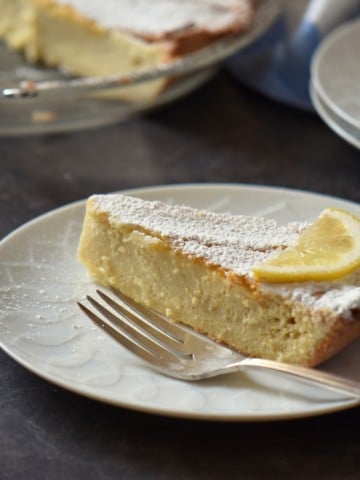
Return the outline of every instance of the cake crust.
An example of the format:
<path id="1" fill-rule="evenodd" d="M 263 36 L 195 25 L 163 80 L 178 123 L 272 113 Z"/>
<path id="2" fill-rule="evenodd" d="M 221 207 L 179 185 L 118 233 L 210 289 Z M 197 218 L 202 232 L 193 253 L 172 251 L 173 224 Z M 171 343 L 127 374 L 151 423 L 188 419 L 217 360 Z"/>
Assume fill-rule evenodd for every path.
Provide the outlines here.
<path id="1" fill-rule="evenodd" d="M 176 322 L 181 322 L 245 354 L 313 367 L 329 358 L 360 335 L 360 276 L 358 272 L 337 282 L 275 285 L 265 284 L 255 281 L 251 273 L 252 266 L 273 254 L 280 248 L 293 244 L 306 225 L 294 223 L 286 226 L 279 226 L 274 221 L 249 217 L 225 215 L 166 205 L 160 202 L 149 202 L 121 195 L 100 195 L 89 198 L 79 248 L 79 257 L 93 277 L 102 284 L 114 287 L 142 304 L 148 305 L 166 315 Z"/>

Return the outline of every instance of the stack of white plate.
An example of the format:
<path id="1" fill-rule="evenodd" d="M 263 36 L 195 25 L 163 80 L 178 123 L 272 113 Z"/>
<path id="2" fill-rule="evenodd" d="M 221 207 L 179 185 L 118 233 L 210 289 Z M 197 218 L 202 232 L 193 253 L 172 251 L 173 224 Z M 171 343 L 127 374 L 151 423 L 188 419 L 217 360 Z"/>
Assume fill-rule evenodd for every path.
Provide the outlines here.
<path id="1" fill-rule="evenodd" d="M 322 42 L 313 56 L 311 74 L 311 83 L 310 87 L 313 104 L 318 113 L 332 130 L 349 143 L 360 149 L 360 20 L 356 20 L 339 27 Z"/>

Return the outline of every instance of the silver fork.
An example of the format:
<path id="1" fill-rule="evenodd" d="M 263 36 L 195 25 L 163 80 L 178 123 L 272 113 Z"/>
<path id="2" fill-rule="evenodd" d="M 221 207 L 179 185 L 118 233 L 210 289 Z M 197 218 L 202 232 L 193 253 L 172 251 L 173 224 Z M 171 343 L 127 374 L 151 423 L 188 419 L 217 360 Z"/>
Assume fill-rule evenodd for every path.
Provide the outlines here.
<path id="1" fill-rule="evenodd" d="M 301 379 L 317 385 L 329 390 L 340 392 L 349 397 L 360 399 L 360 383 L 342 377 L 317 370 L 264 359 L 246 357 L 205 337 L 182 325 L 172 323 L 169 319 L 152 310 L 138 304 L 119 292 L 114 292 L 114 297 L 99 290 L 96 291 L 102 302 L 89 295 L 86 297 L 89 303 L 94 308 L 90 308 L 83 303 L 78 302 L 79 307 L 92 321 L 111 337 L 126 348 L 152 365 L 155 369 L 168 376 L 189 381 L 195 381 L 241 370 L 245 368 L 253 367 L 278 371 Z"/>

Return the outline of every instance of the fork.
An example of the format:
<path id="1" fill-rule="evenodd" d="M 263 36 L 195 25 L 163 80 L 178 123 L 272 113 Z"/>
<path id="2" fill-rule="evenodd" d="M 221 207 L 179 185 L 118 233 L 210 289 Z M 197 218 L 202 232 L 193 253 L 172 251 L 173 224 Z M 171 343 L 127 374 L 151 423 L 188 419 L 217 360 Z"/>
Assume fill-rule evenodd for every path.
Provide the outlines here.
<path id="1" fill-rule="evenodd" d="M 158 371 L 170 377 L 188 381 L 196 381 L 250 368 L 268 369 L 290 375 L 319 386 L 325 389 L 340 392 L 348 397 L 360 400 L 360 383 L 336 375 L 313 369 L 265 359 L 245 357 L 229 348 L 219 344 L 183 325 L 173 323 L 167 318 L 155 311 L 138 304 L 118 291 L 114 291 L 112 296 L 100 290 L 95 290 L 101 301 L 87 294 L 86 298 L 92 309 L 81 302 L 77 302 L 81 309 L 93 323 L 120 344 L 147 362 Z"/>

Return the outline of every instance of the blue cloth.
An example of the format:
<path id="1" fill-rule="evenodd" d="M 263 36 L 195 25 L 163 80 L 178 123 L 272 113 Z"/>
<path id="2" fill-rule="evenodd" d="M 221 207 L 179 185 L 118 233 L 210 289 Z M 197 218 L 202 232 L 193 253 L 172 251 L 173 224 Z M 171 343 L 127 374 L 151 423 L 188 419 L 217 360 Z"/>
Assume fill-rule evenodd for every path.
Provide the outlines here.
<path id="1" fill-rule="evenodd" d="M 281 12 L 276 20 L 265 34 L 252 44 L 228 60 L 227 67 L 236 79 L 272 98 L 290 105 L 309 110 L 313 109 L 309 93 L 310 70 L 311 60 L 316 49 L 326 34 L 342 23 L 360 15 L 360 0 L 283 0 Z"/>

